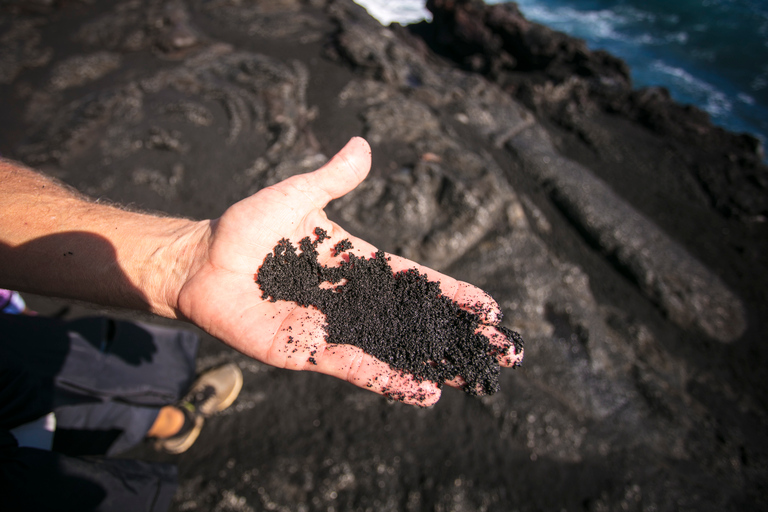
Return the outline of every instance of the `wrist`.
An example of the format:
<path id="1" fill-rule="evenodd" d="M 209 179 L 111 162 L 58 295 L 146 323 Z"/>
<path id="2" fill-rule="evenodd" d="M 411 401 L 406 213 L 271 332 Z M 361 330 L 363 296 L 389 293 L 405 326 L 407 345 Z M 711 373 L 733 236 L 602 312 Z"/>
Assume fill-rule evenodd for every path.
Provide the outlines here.
<path id="1" fill-rule="evenodd" d="M 179 318 L 178 299 L 180 289 L 189 277 L 195 273 L 207 256 L 209 223 L 128 211 L 86 198 L 52 179 L 11 162 L 0 160 L 0 260 L 4 261 L 0 273 L 0 284 L 4 287 L 37 294 L 84 301 L 100 305 L 141 310 L 172 318 Z"/>
<path id="2" fill-rule="evenodd" d="M 140 286 L 145 292 L 149 311 L 160 316 L 177 319 L 185 318 L 179 307 L 179 296 L 184 285 L 200 268 L 207 259 L 210 234 L 210 221 L 192 221 L 180 219 L 169 219 L 167 231 L 161 235 L 160 240 L 141 272 L 144 278 Z"/>

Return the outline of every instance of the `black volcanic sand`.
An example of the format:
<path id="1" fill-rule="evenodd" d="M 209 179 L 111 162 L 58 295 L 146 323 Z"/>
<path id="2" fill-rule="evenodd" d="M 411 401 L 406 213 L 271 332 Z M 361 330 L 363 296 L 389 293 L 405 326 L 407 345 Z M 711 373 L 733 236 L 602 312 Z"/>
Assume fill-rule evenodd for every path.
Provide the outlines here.
<path id="1" fill-rule="evenodd" d="M 293 301 L 304 307 L 313 306 L 326 315 L 326 341 L 330 344 L 348 344 L 356 346 L 392 367 L 414 375 L 419 379 L 432 381 L 440 385 L 459 376 L 465 380 L 464 391 L 473 395 L 491 394 L 499 390 L 499 348 L 491 345 L 487 336 L 477 332 L 482 322 L 478 314 L 466 310 L 440 292 L 439 282 L 431 281 L 414 269 L 394 273 L 384 252 L 379 250 L 371 259 L 360 258 L 350 252 L 339 267 L 327 267 L 319 264 L 317 247 L 328 237 L 326 230 L 315 228 L 316 240 L 304 237 L 299 244 L 300 254 L 288 239 L 282 239 L 265 260 L 256 277 L 264 297 L 274 301 Z M 523 341 L 518 333 L 502 327 L 497 327 L 521 353 Z M 346 238 L 335 245 L 335 256 L 353 247 Z M 320 287 L 324 283 L 337 285 L 329 288 Z"/>

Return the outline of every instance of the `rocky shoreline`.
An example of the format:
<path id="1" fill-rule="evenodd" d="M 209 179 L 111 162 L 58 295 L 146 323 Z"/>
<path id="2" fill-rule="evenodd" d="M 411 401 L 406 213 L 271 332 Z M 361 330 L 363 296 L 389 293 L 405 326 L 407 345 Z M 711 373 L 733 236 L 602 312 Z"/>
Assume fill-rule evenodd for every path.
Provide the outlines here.
<path id="1" fill-rule="evenodd" d="M 200 367 L 234 357 L 247 374 L 243 395 L 229 413 L 212 419 L 191 451 L 173 460 L 141 447 L 128 455 L 180 463 L 182 482 L 173 510 L 756 510 L 765 508 L 768 467 L 767 319 L 768 173 L 758 140 L 713 126 L 703 111 L 674 103 L 663 89 L 633 89 L 626 64 L 606 53 L 589 51 L 582 42 L 525 20 L 513 3 L 488 6 L 478 1 L 428 0 L 434 22 L 384 28 L 351 0 L 54 2 L 41 0 L 0 5 L 0 155 L 23 160 L 94 196 L 179 215 L 213 217 L 240 198 L 288 176 L 318 167 L 353 135 L 363 135 L 372 144 L 374 164 L 370 177 L 355 191 L 330 205 L 329 215 L 357 236 L 486 289 L 507 313 L 504 325 L 526 338 L 525 366 L 500 374 L 501 392 L 480 399 L 448 391 L 435 407 L 418 411 L 322 376 L 271 369 L 235 354 L 208 337 L 203 342 Z M 43 312 L 59 309 L 58 302 L 32 298 L 32 305 Z"/>

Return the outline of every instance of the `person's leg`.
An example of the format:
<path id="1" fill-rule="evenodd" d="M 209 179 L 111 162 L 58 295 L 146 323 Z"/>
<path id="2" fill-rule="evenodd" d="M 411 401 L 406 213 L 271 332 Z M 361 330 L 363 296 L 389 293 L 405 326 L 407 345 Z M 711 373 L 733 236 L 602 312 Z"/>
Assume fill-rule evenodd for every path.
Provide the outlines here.
<path id="1" fill-rule="evenodd" d="M 0 428 L 12 429 L 35 420 L 63 406 L 104 402 L 115 399 L 124 403 L 157 409 L 176 402 L 187 392 L 194 378 L 198 337 L 192 332 L 112 320 L 101 317 L 66 322 L 52 318 L 0 314 Z M 154 417 L 145 427 L 151 426 Z"/>
<path id="2" fill-rule="evenodd" d="M 176 434 L 166 438 L 155 434 L 157 449 L 173 453 L 184 451 L 193 443 L 202 427 L 203 419 L 229 406 L 242 388 L 242 375 L 236 365 L 230 364 L 206 372 L 188 389 L 194 375 L 198 338 L 193 332 L 96 317 L 67 322 L 44 317 L 28 318 L 8 318 L 0 334 L 0 365 L 14 371 L 0 372 L 0 398 L 0 428 L 13 428 L 56 410 L 58 433 L 54 441 L 55 449 L 72 454 L 114 454 L 128 449 L 146 437 L 158 419 L 160 410 L 172 403 L 185 415 L 185 423 Z M 20 401 L 30 404 L 17 411 Z M 174 429 L 165 424 L 164 434 Z M 29 400 L 20 400 L 23 393 L 29 396 Z M 170 415 L 178 420 L 178 415 L 171 410 Z M 178 401 L 186 391 L 188 395 Z"/>
<path id="3" fill-rule="evenodd" d="M 127 450 L 141 442 L 159 419 L 167 434 L 174 425 L 163 425 L 169 418 L 167 409 L 160 417 L 160 411 L 177 402 L 187 390 L 195 375 L 195 361 L 198 343 L 197 334 L 184 330 L 97 317 L 76 320 L 67 324 L 70 341 L 70 353 L 56 378 L 60 406 L 56 408 L 58 428 L 53 448 L 72 455 L 95 454 L 113 455 Z M 182 424 L 185 450 L 195 440 L 203 423 L 192 418 Z"/>
<path id="4" fill-rule="evenodd" d="M 177 435 L 184 425 L 186 416 L 182 410 L 174 406 L 165 406 L 159 411 L 155 421 L 147 433 L 147 437 L 162 438 L 168 438 Z"/>
<path id="5" fill-rule="evenodd" d="M 72 457 L 51 451 L 17 447 L 8 431 L 0 431 L 0 495 L 2 499 L 2 509 L 9 512 L 39 510 L 133 512 L 163 512 L 168 510 L 177 485 L 177 470 L 173 465 L 143 462 L 125 459 L 113 459 Z"/>
<path id="6" fill-rule="evenodd" d="M 202 428 L 205 419 L 223 410 L 233 403 L 242 388 L 243 380 L 242 374 L 237 365 L 230 363 L 209 370 L 200 375 L 184 398 L 174 404 L 158 408 L 142 407 L 112 400 L 101 402 L 84 403 L 56 408 L 57 425 L 53 449 L 72 456 L 87 455 L 115 455 L 127 450 L 148 437 L 154 439 L 154 447 L 161 451 L 177 454 L 186 451 L 196 440 Z"/>
<path id="7" fill-rule="evenodd" d="M 198 336 L 191 331 L 147 324 L 96 317 L 75 320 L 66 324 L 70 340 L 70 352 L 55 380 L 62 392 L 95 397 L 101 400 L 116 400 L 133 405 L 159 408 L 174 403 L 180 399 L 188 389 L 195 375 L 197 350 L 199 342 Z"/>
<path id="8" fill-rule="evenodd" d="M 173 466 L 128 460 L 73 457 L 53 451 L 20 447 L 10 430 L 34 421 L 53 411 L 79 405 L 84 407 L 107 403 L 122 393 L 150 407 L 122 405 L 126 407 L 113 419 L 117 421 L 121 414 L 130 426 L 128 436 L 115 436 L 115 432 L 103 425 L 89 435 L 106 446 L 114 446 L 118 437 L 127 446 L 142 439 L 153 425 L 162 407 L 180 398 L 194 377 L 197 337 L 162 328 L 155 329 L 129 325 L 123 331 L 140 333 L 133 347 L 127 337 L 122 337 L 115 351 L 109 352 L 110 343 L 116 340 L 105 327 L 109 325 L 105 319 L 80 321 L 75 325 L 52 318 L 0 315 L 0 493 L 3 510 L 58 510 L 167 511 L 176 487 L 176 471 Z M 67 413 L 59 413 L 59 429 L 63 430 L 74 423 L 67 421 Z M 156 370 L 142 380 L 142 374 L 153 362 Z M 140 377 L 123 380 L 114 378 L 127 375 Z M 106 414 L 93 409 L 96 416 Z"/>
<path id="9" fill-rule="evenodd" d="M 55 410 L 56 422 L 56 430 L 54 436 L 53 450 L 72 456 L 99 455 L 115 455 L 126 451 L 142 442 L 158 417 L 161 407 L 140 407 L 112 400 L 108 401 L 77 404 L 59 407 Z"/>

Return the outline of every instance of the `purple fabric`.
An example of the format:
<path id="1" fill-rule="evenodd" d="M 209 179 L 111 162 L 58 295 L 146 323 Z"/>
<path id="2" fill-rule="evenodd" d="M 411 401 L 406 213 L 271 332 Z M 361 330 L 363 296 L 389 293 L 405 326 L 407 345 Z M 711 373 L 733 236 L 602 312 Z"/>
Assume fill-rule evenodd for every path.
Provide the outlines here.
<path id="1" fill-rule="evenodd" d="M 0 289 L 0 311 L 4 313 L 13 314 L 22 314 L 26 309 L 26 304 L 25 302 L 19 293 L 11 290 Z"/>

